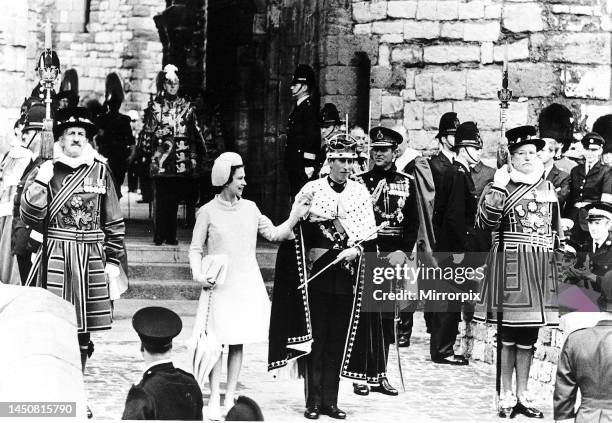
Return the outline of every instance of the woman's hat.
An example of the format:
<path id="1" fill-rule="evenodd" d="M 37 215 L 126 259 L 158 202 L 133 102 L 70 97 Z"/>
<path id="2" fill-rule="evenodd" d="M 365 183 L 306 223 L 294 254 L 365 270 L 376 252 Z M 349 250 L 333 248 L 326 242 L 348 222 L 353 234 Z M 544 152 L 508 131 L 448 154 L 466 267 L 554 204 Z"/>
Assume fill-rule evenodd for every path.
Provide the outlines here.
<path id="1" fill-rule="evenodd" d="M 239 154 L 232 152 L 225 152 L 215 159 L 212 169 L 211 174 L 211 181 L 213 186 L 222 186 L 226 184 L 230 176 L 231 172 L 231 168 L 234 166 L 242 166 L 243 162 L 241 157 Z"/>

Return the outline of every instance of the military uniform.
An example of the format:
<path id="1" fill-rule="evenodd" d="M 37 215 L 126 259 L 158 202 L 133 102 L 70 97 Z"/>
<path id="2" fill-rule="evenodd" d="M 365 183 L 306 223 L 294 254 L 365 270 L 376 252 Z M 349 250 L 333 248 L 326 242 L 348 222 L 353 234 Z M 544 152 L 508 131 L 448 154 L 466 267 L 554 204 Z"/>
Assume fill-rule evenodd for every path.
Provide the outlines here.
<path id="1" fill-rule="evenodd" d="M 414 177 L 397 171 L 393 165 L 388 169 L 376 166 L 370 171 L 358 175 L 357 181 L 365 185 L 371 195 L 377 227 L 385 221 L 388 225 L 378 231 L 376 243 L 377 253 L 382 266 L 386 267 L 390 265 L 386 259 L 388 254 L 398 251 L 410 256 L 413 250 L 419 230 L 419 217 L 416 196 L 416 188 Z M 374 149 L 378 147 L 397 148 L 398 141 L 401 141 L 401 134 L 386 128 L 376 127 L 371 129 L 370 135 L 372 139 L 371 147 Z M 385 350 L 385 368 L 389 350 L 390 344 L 395 342 L 394 337 L 394 320 L 396 316 L 388 310 L 383 310 L 382 316 L 382 334 Z M 405 324 L 403 345 L 409 344 L 412 328 L 412 316 L 414 310 L 403 313 L 402 320 Z M 400 287 L 389 286 L 382 288 L 389 291 Z M 371 383 L 380 383 L 381 381 L 367 380 Z M 371 318 L 376 318 L 375 313 L 369 313 Z M 396 311 L 400 312 L 401 308 L 398 303 Z M 399 338 L 398 333 L 398 342 L 403 342 Z M 368 367 L 375 364 L 371 363 Z"/>
<path id="2" fill-rule="evenodd" d="M 559 205 L 563 208 L 569 194 L 570 186 L 570 175 L 559 168 L 554 163 L 552 167 L 546 176 L 547 180 L 553 183 L 559 201 Z"/>
<path id="3" fill-rule="evenodd" d="M 128 394 L 122 420 L 202 420 L 203 399 L 201 390 L 193 375 L 175 367 L 168 355 L 172 347 L 172 339 L 178 335 L 182 329 L 182 322 L 178 315 L 171 310 L 161 307 L 147 307 L 137 311 L 133 316 L 132 324 L 140 339 L 144 350 L 150 354 L 166 354 L 156 361 L 150 363 L 140 383 L 132 386 Z"/>
<path id="4" fill-rule="evenodd" d="M 321 143 L 319 126 L 317 120 L 317 112 L 310 96 L 299 100 L 289 116 L 285 152 L 285 169 L 287 170 L 289 179 L 290 195 L 294 196 L 310 178 L 306 173 L 305 168 L 316 168 L 316 161 L 320 148 Z M 311 68 L 305 65 L 299 65 L 294 74 L 292 84 L 306 84 L 312 90 L 314 86 L 314 73 Z"/>

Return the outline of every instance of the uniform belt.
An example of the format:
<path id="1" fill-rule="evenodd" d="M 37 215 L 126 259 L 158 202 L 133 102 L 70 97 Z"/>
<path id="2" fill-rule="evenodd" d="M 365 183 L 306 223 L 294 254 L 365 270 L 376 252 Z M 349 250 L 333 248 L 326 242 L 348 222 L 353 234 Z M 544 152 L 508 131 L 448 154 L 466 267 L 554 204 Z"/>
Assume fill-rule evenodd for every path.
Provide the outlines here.
<path id="1" fill-rule="evenodd" d="M 395 237 L 402 236 L 403 234 L 403 227 L 394 227 L 388 226 L 379 230 L 377 235 L 380 237 Z"/>
<path id="2" fill-rule="evenodd" d="M 54 228 L 49 228 L 48 233 L 48 237 L 49 239 L 73 242 L 92 243 L 103 242 L 105 238 L 105 234 L 100 230 L 83 231 L 77 230 Z"/>
<path id="3" fill-rule="evenodd" d="M 548 248 L 553 248 L 553 236 L 545 236 L 536 234 L 532 234 L 516 232 L 504 232 L 503 236 L 504 238 L 504 243 L 509 243 L 526 244 Z M 493 242 L 498 244 L 499 240 L 499 233 L 495 233 L 493 237 Z"/>

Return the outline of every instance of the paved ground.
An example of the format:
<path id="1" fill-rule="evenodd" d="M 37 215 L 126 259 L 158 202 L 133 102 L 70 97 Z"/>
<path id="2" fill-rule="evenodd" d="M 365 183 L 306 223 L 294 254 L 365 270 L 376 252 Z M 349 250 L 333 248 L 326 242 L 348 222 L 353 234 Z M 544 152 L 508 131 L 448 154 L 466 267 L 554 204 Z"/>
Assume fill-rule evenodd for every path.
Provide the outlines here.
<path id="1" fill-rule="evenodd" d="M 389 397 L 378 394 L 371 394 L 367 397 L 359 397 L 353 394 L 351 383 L 345 380 L 341 384 L 339 404 L 347 413 L 350 421 L 437 421 L 445 422 L 464 421 L 476 422 L 499 421 L 495 416 L 493 407 L 494 369 L 477 362 L 461 369 L 432 363 L 428 358 L 428 338 L 424 328 L 423 318 L 416 316 L 412 347 L 401 350 L 401 359 L 406 381 L 406 391 L 398 397 Z M 186 352 L 185 341 L 191 332 L 196 306 L 196 301 L 142 300 L 119 300 L 116 305 L 116 320 L 111 331 L 94 334 L 95 352 L 86 372 L 86 386 L 91 407 L 97 420 L 117 420 L 121 418 L 125 398 L 132 383 L 137 383 L 140 379 L 143 368 L 137 337 L 131 326 L 131 315 L 140 307 L 153 304 L 166 306 L 176 311 L 183 317 L 184 329 L 175 342 L 175 364 L 186 369 Z M 302 380 L 286 381 L 275 380 L 266 372 L 267 345 L 263 343 L 245 347 L 245 358 L 239 386 L 239 393 L 253 398 L 261 405 L 266 420 L 303 422 L 303 384 Z M 400 389 L 395 350 L 389 362 L 390 382 Z M 545 411 L 546 421 L 552 421 L 551 399 L 537 404 Z M 206 405 L 209 390 L 206 386 L 204 392 Z M 517 417 L 514 421 L 529 421 Z M 323 415 L 320 420 L 331 420 Z"/>

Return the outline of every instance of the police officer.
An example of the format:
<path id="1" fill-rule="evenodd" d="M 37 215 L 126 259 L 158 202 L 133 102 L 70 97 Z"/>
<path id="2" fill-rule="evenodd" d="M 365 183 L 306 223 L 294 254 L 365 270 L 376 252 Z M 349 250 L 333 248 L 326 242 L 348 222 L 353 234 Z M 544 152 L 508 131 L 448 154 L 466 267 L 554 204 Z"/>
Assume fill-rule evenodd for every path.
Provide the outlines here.
<path id="1" fill-rule="evenodd" d="M 607 273 L 612 271 L 612 236 L 609 231 L 612 229 L 612 204 L 601 202 L 595 202 L 584 207 L 587 212 L 587 218 L 589 234 L 592 241 L 587 253 L 588 257 L 588 265 L 583 269 L 577 269 L 571 268 L 567 270 L 570 277 L 569 282 L 574 283 L 585 289 L 597 292 L 601 292 L 601 280 Z"/>
<path id="2" fill-rule="evenodd" d="M 202 420 L 202 410 L 203 404 L 202 393 L 193 375 L 174 367 L 171 356 L 172 348 L 172 340 L 181 332 L 182 322 L 179 316 L 171 310 L 161 307 L 146 307 L 136 312 L 133 317 L 132 324 L 141 341 L 141 351 L 147 367 L 140 384 L 132 386 L 128 394 L 122 420 Z"/>
<path id="3" fill-rule="evenodd" d="M 372 157 L 375 165 L 372 170 L 359 175 L 357 181 L 363 183 L 367 188 L 371 196 L 377 225 L 387 222 L 387 226 L 379 230 L 377 236 L 377 253 L 380 259 L 384 262 L 383 266 L 402 266 L 407 262 L 408 256 L 412 251 L 417 238 L 419 223 L 414 177 L 397 171 L 394 164 L 397 153 L 397 147 L 402 141 L 402 135 L 395 131 L 384 127 L 375 127 L 370 130 Z M 394 317 L 399 318 L 392 313 L 383 309 L 382 318 L 382 333 L 385 351 L 385 373 L 390 344 L 394 342 Z M 398 391 L 390 385 L 386 377 L 382 377 L 377 381 L 368 381 L 373 384 L 372 391 L 390 395 L 398 395 Z M 369 390 L 367 385 L 354 384 L 354 392 L 359 395 L 367 395 Z M 369 313 L 365 316 L 375 318 L 374 313 Z M 409 342 L 410 333 L 407 337 L 404 343 Z M 371 368 L 372 363 L 366 367 Z M 398 338 L 398 343 L 403 342 Z"/>
<path id="4" fill-rule="evenodd" d="M 599 201 L 612 202 L 612 175 L 610 167 L 601 163 L 602 148 L 605 142 L 601 136 L 595 133 L 587 133 L 581 141 L 585 151 L 585 164 L 576 166 L 570 171 L 570 189 L 565 209 L 564 215 L 574 221 L 570 242 L 578 252 L 578 264 L 580 265 L 582 260 L 580 252 L 583 252 L 582 257 L 588 248 L 590 240 L 585 225 L 585 212 L 581 210 L 588 204 Z"/>
<path id="5" fill-rule="evenodd" d="M 465 122 L 456 129 L 454 149 L 456 156 L 451 168 L 444 173 L 440 188 L 437 192 L 434 216 L 434 227 L 438 228 L 436 250 L 446 256 L 439 256 L 439 262 L 442 267 L 452 267 L 459 264 L 463 266 L 469 265 L 470 257 L 464 257 L 465 253 L 477 250 L 474 226 L 478 200 L 470 169 L 480 161 L 482 143 L 477 126 L 474 122 Z M 461 314 L 461 305 L 450 301 L 438 301 L 432 317 L 430 352 L 432 361 L 442 364 L 467 365 L 468 361 L 461 355 L 455 355 L 453 347 L 455 343 Z M 456 288 L 445 281 L 436 281 L 437 290 L 447 292 Z"/>
<path id="6" fill-rule="evenodd" d="M 459 121 L 455 112 L 447 112 L 440 118 L 438 133 L 436 136 L 440 145 L 440 151 L 430 159 L 430 166 L 436 190 L 436 192 L 439 191 L 443 176 L 446 170 L 451 168 L 455 155 L 454 150 L 453 152 L 456 131 L 459 125 Z"/>
<path id="7" fill-rule="evenodd" d="M 311 95 L 315 86 L 315 77 L 313 69 L 309 65 L 299 64 L 295 71 L 290 86 L 292 98 L 296 101 L 296 105 L 289 117 L 285 155 L 285 167 L 289 177 L 290 195 L 294 196 L 307 181 L 311 180 L 315 173 L 316 161 L 320 148 L 321 139 L 316 110 L 312 102 Z"/>

